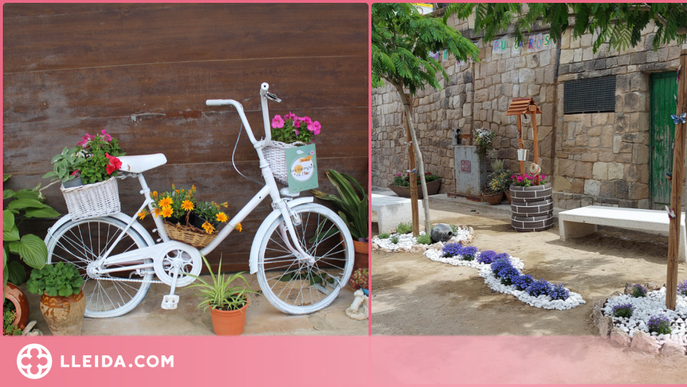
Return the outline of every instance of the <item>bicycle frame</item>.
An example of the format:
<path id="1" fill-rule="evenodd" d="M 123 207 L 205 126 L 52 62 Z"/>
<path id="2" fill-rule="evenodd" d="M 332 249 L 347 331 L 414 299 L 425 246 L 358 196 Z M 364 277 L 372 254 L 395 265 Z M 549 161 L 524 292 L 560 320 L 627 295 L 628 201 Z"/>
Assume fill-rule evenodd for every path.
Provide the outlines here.
<path id="1" fill-rule="evenodd" d="M 271 136 L 267 103 L 268 85 L 264 82 L 261 86 L 261 101 L 265 131 L 265 138 L 261 140 L 256 140 L 248 122 L 241 104 L 233 100 L 208 100 L 207 105 L 212 106 L 230 105 L 235 107 L 246 130 L 250 140 L 256 150 L 258 155 L 263 178 L 266 184 L 228 223 L 211 243 L 199 251 L 203 256 L 209 254 L 234 230 L 236 225 L 242 221 L 269 195 L 272 200 L 273 212 L 270 217 L 277 218 L 280 214 L 284 220 L 285 226 L 280 229 L 291 252 L 300 259 L 313 259 L 304 250 L 295 233 L 294 222 L 290 212 L 290 208 L 303 203 L 312 202 L 313 198 L 305 198 L 294 200 L 290 198 L 282 198 L 268 162 L 265 158 L 262 149 L 270 144 Z M 172 241 L 167 234 L 161 217 L 153 217 L 156 226 L 156 230 L 162 239 L 162 243 L 155 243 L 150 246 L 110 257 L 108 256 L 130 228 L 139 223 L 134 216 L 127 222 L 126 226 L 107 252 L 100 257 L 97 274 L 107 274 L 119 271 L 126 271 L 152 268 L 153 264 L 144 264 L 143 259 L 156 257 L 156 252 L 164 243 L 182 243 Z M 146 198 L 137 213 L 143 211 L 146 207 L 153 212 L 151 192 L 142 173 L 126 173 L 122 178 L 131 177 L 137 177 L 142 188 L 140 192 Z M 141 264 L 108 268 L 104 267 L 118 264 L 139 262 Z M 251 262 L 251 274 L 257 270 L 255 262 Z M 287 231 L 292 242 L 288 244 Z M 256 238 L 261 237 L 259 229 Z"/>

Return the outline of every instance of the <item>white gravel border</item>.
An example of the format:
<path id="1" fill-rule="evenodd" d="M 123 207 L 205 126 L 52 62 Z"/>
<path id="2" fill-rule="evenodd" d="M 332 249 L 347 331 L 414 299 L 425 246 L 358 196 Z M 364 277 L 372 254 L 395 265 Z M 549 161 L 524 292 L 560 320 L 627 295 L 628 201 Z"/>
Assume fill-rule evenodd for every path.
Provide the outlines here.
<path id="1" fill-rule="evenodd" d="M 676 310 L 668 310 L 665 304 L 666 288 L 662 287 L 661 289 L 654 291 L 648 292 L 646 297 L 635 298 L 628 294 L 624 294 L 614 297 L 608 299 L 605 305 L 602 309 L 603 314 L 612 319 L 614 327 L 618 327 L 632 337 L 635 330 L 640 330 L 649 333 L 647 324 L 650 318 L 662 314 L 671 320 L 671 329 L 672 331 L 670 335 L 659 335 L 655 333 L 651 333 L 652 337 L 661 345 L 669 340 L 676 342 L 687 347 L 687 297 L 678 294 L 676 301 Z M 615 317 L 612 314 L 613 306 L 631 303 L 634 307 L 633 315 L 629 318 Z"/>
<path id="2" fill-rule="evenodd" d="M 493 275 L 491 265 L 480 263 L 477 260 L 481 252 L 476 253 L 474 261 L 463 261 L 462 256 L 458 255 L 451 257 L 443 257 L 442 250 L 430 249 L 423 254 L 430 260 L 449 264 L 456 266 L 466 266 L 478 269 L 480 276 L 484 278 L 486 284 L 493 290 L 502 293 L 513 295 L 521 301 L 527 304 L 538 308 L 562 310 L 570 309 L 586 303 L 580 294 L 570 291 L 569 296 L 566 300 L 553 300 L 549 295 L 543 295 L 536 297 L 531 296 L 526 291 L 518 290 L 514 285 L 503 285 L 500 280 Z M 524 262 L 518 258 L 510 256 L 510 259 L 513 267 L 517 269 L 521 274 L 524 267 Z"/>
<path id="3" fill-rule="evenodd" d="M 439 242 L 429 245 L 417 244 L 416 237 L 413 237 L 412 233 L 402 234 L 392 233 L 389 238 L 381 239 L 377 236 L 372 237 L 372 250 L 379 250 L 387 252 L 410 252 L 414 249 L 420 249 L 423 251 L 431 249 L 441 249 L 447 243 L 458 243 L 467 244 L 471 242 L 474 236 L 474 230 L 470 227 L 456 226 L 457 230 L 456 235 L 446 242 Z M 398 244 L 395 244 L 390 240 L 395 236 L 399 238 Z M 425 235 L 425 231 L 420 231 L 418 235 Z"/>

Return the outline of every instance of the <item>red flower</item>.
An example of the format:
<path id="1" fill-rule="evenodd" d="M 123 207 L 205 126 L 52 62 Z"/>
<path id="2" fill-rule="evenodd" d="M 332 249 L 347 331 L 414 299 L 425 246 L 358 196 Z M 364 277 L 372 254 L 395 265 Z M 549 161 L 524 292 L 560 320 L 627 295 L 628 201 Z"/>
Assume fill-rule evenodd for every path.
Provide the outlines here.
<path id="1" fill-rule="evenodd" d="M 106 168 L 106 171 L 108 175 L 110 175 L 114 172 L 120 169 L 122 165 L 122 162 L 117 158 L 106 153 L 106 157 L 109 159 L 109 163 Z"/>

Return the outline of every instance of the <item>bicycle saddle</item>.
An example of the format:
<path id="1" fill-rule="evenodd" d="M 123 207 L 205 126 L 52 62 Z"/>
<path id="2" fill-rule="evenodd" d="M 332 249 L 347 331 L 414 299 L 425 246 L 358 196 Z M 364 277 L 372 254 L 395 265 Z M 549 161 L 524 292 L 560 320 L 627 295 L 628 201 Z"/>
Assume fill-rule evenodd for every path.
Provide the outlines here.
<path id="1" fill-rule="evenodd" d="M 120 170 L 122 171 L 134 173 L 141 173 L 157 167 L 166 164 L 167 160 L 164 154 L 158 152 L 158 154 L 131 156 L 120 156 L 119 159 L 122 163 Z"/>

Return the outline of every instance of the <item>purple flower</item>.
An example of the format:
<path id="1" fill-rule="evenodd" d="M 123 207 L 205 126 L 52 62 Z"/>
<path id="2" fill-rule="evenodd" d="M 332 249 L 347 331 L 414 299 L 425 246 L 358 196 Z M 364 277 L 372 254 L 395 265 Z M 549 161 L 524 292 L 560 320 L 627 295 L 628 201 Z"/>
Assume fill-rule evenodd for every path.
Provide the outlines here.
<path id="1" fill-rule="evenodd" d="M 625 303 L 627 304 L 622 304 L 613 306 L 612 311 L 613 316 L 617 317 L 621 317 L 628 318 L 632 316 L 634 309 L 633 305 L 630 303 Z"/>
<path id="2" fill-rule="evenodd" d="M 639 284 L 635 284 L 632 288 L 632 297 L 638 298 L 641 297 L 645 297 L 647 293 L 647 289 L 641 285 Z"/>
<path id="3" fill-rule="evenodd" d="M 551 288 L 551 284 L 543 279 L 537 281 L 533 281 L 530 285 L 526 290 L 531 296 L 536 297 L 543 295 L 549 295 L 549 289 Z"/>
<path id="4" fill-rule="evenodd" d="M 534 280 L 532 276 L 530 275 L 521 275 L 511 279 L 512 283 L 518 291 L 519 290 L 526 290 L 529 286 Z"/>
<path id="5" fill-rule="evenodd" d="M 677 287 L 677 291 L 678 295 L 680 295 L 687 296 L 687 279 L 685 280 L 683 280 Z"/>
<path id="6" fill-rule="evenodd" d="M 563 284 L 555 284 L 549 288 L 548 295 L 554 300 L 566 300 L 569 296 L 569 290 L 563 287 Z"/>
<path id="7" fill-rule="evenodd" d="M 662 315 L 651 317 L 648 322 L 647 325 L 649 332 L 655 332 L 659 334 L 671 334 L 670 320 L 665 315 L 661 314 Z"/>
<path id="8" fill-rule="evenodd" d="M 474 260 L 474 257 L 478 250 L 477 247 L 471 246 L 466 246 L 465 248 L 464 246 L 460 252 L 460 256 L 461 254 L 463 258 L 463 260 L 470 261 Z"/>
<path id="9" fill-rule="evenodd" d="M 272 127 L 275 128 L 283 128 L 284 126 L 284 122 L 283 118 L 279 115 L 275 115 L 275 116 L 272 121 Z"/>
<path id="10" fill-rule="evenodd" d="M 490 250 L 485 251 L 481 252 L 478 258 L 478 262 L 485 264 L 490 264 L 495 260 L 497 255 L 494 251 Z"/>
<path id="11" fill-rule="evenodd" d="M 446 257 L 452 257 L 458 255 L 459 255 L 462 250 L 462 245 L 459 243 L 448 243 L 442 248 L 443 256 Z"/>

